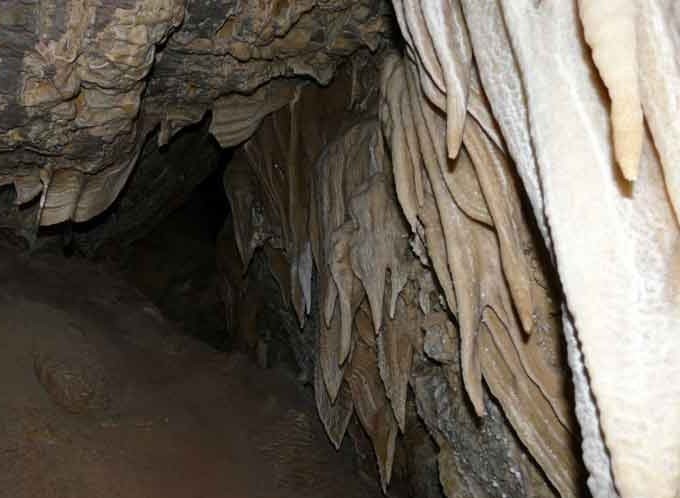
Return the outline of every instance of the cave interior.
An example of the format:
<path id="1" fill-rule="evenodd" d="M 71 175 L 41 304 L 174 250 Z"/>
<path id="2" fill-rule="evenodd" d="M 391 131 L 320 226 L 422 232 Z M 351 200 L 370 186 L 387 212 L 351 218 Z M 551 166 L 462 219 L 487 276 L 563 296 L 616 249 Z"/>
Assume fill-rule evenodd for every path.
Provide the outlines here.
<path id="1" fill-rule="evenodd" d="M 671 0 L 562 1 L 500 0 L 0 0 L 0 399 L 0 498 L 348 497 L 441 498 L 678 498 L 680 494 L 680 220 L 680 11 Z"/>

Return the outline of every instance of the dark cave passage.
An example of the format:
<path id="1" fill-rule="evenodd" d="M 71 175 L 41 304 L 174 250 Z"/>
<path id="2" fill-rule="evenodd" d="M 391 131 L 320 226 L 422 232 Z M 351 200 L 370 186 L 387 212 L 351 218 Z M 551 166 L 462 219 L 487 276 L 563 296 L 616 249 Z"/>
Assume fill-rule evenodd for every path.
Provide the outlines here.
<path id="1" fill-rule="evenodd" d="M 304 329 L 300 328 L 298 320 L 282 296 L 281 282 L 277 281 L 263 249 L 257 249 L 247 268 L 243 268 L 240 258 L 218 252 L 235 250 L 234 222 L 224 187 L 225 173 L 230 166 L 231 150 L 222 150 L 206 132 L 211 116 L 207 115 L 200 124 L 183 129 L 164 147 L 156 147 L 156 134 L 149 137 L 145 157 L 134 174 L 121 199 L 106 216 L 75 228 L 76 235 L 68 248 L 71 253 L 96 261 L 122 276 L 145 295 L 184 333 L 208 344 L 219 351 L 238 351 L 248 354 L 263 367 L 284 366 L 305 383 L 310 383 L 313 376 L 316 341 L 314 328 L 316 316 L 312 316 Z M 229 321 L 225 315 L 225 301 L 230 298 L 223 284 L 228 276 L 250 289 L 247 303 Z M 149 178 L 157 173 L 163 178 L 155 180 L 157 193 L 147 194 Z M 149 197 L 141 208 L 130 198 L 141 201 L 145 194 Z M 50 233 L 64 231 L 64 226 L 44 231 Z M 236 293 L 247 290 L 235 288 Z"/>
<path id="2" fill-rule="evenodd" d="M 179 324 L 185 333 L 206 342 L 218 350 L 225 351 L 231 348 L 230 333 L 226 328 L 223 303 L 219 294 L 216 258 L 216 240 L 229 213 L 228 203 L 222 187 L 223 167 L 218 167 L 204 180 L 196 188 L 182 205 L 168 215 L 152 230 L 142 238 L 131 243 L 120 250 L 115 264 L 128 280 L 153 301 L 169 319 Z"/>

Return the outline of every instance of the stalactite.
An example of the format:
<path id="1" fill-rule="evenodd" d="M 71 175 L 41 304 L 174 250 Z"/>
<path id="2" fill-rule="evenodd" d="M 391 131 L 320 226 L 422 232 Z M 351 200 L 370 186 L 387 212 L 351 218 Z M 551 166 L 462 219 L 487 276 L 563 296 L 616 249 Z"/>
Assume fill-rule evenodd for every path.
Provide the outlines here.
<path id="1" fill-rule="evenodd" d="M 416 65 L 410 60 L 391 53 L 385 59 L 380 77 L 381 95 L 362 112 L 345 114 L 346 123 L 335 124 L 336 135 L 307 156 L 307 168 L 313 172 L 313 189 L 294 209 L 310 210 L 306 232 L 297 237 L 309 237 L 320 283 L 322 317 L 315 383 L 318 410 L 334 446 L 340 445 L 353 409 L 374 445 L 383 486 L 389 482 L 395 434 L 408 432 L 406 409 L 415 360 L 443 365 L 443 381 L 462 382 L 479 415 L 487 413 L 487 383 L 523 442 L 562 496 L 577 496 L 579 464 L 573 452 L 574 429 L 568 405 L 567 380 L 558 322 L 551 316 L 553 294 L 543 266 L 537 264 L 536 236 L 526 221 L 517 184 L 493 119 L 476 87 L 472 99 L 477 117 L 466 116 L 456 159 L 449 159 L 445 132 L 448 124 L 418 84 Z M 296 108 L 304 109 L 307 94 L 303 88 L 296 102 L 265 119 L 260 130 L 244 147 L 248 154 L 254 193 L 270 219 L 287 234 L 294 215 L 279 198 L 288 194 L 284 179 L 292 177 L 298 165 L 281 159 L 279 177 L 273 175 L 278 150 L 291 150 L 291 129 L 317 128 L 313 121 L 293 124 Z M 260 242 L 284 253 L 290 267 L 295 266 L 290 245 L 274 237 Z M 425 403 L 420 413 L 433 434 L 438 433 L 433 414 Z M 438 442 L 443 455 L 458 451 L 448 435 Z M 467 490 L 481 486 L 474 477 L 465 476 Z"/>

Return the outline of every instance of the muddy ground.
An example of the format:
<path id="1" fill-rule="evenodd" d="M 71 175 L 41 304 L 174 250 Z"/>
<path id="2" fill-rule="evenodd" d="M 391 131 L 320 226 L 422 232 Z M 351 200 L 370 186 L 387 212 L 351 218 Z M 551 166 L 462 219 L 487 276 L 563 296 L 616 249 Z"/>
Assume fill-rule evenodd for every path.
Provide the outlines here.
<path id="1" fill-rule="evenodd" d="M 31 257 L 2 249 L 0 253 L 0 452 L 0 497 L 5 498 L 124 498 L 377 497 L 382 493 L 371 479 L 359 477 L 349 439 L 338 453 L 328 443 L 309 395 L 285 371 L 261 369 L 238 353 L 220 353 L 180 332 L 148 299 L 121 279 L 90 263 L 47 256 Z"/>

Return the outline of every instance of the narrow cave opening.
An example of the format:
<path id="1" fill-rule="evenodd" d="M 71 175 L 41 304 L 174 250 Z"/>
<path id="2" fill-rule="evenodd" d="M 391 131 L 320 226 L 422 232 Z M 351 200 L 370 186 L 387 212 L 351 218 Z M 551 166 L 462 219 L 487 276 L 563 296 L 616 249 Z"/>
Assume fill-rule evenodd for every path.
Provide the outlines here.
<path id="1" fill-rule="evenodd" d="M 311 321 L 304 331 L 287 303 L 283 300 L 281 284 L 270 267 L 269 254 L 261 246 L 255 249 L 250 262 L 246 266 L 237 254 L 233 216 L 225 189 L 226 176 L 233 153 L 233 149 L 222 149 L 209 132 L 212 117 L 209 112 L 199 123 L 183 128 L 166 145 L 158 146 L 156 132 L 148 138 L 142 157 L 122 195 L 107 213 L 89 222 L 72 227 L 58 226 L 42 230 L 50 238 L 41 251 L 56 251 L 60 242 L 66 257 L 76 256 L 96 262 L 122 277 L 146 296 L 185 334 L 201 341 L 221 352 L 237 351 L 247 353 L 262 367 L 284 367 L 305 384 L 313 377 L 314 335 Z M 248 296 L 248 302 L 229 319 L 226 315 L 226 301 L 232 298 L 231 291 Z M 226 289 L 223 284 L 228 276 L 238 283 L 234 289 Z M 247 286 L 250 279 L 251 289 L 240 289 L 239 285 Z M 65 239 L 64 231 L 75 234 Z"/>
<path id="2" fill-rule="evenodd" d="M 222 186 L 222 177 L 229 157 L 220 157 L 215 168 L 189 193 L 184 196 L 183 202 L 142 236 L 117 247 L 115 255 L 111 254 L 111 245 L 96 254 L 95 258 L 105 263 L 125 276 L 126 280 L 143 292 L 170 320 L 178 324 L 184 333 L 207 343 L 219 351 L 229 351 L 232 347 L 230 333 L 227 329 L 224 314 L 224 305 L 219 294 L 216 246 L 218 236 L 230 214 L 227 199 Z"/>

